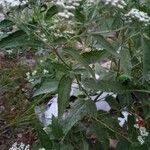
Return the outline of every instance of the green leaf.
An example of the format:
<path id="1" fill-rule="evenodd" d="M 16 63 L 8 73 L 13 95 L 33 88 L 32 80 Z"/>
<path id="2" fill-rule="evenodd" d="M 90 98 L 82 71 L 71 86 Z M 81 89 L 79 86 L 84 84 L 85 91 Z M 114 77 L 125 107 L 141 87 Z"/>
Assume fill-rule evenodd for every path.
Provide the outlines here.
<path id="1" fill-rule="evenodd" d="M 82 54 L 82 57 L 86 60 L 84 61 L 88 62 L 88 64 L 96 63 L 97 62 L 104 58 L 105 58 L 110 55 L 106 52 L 108 51 L 102 50 L 104 51 L 99 51 L 95 50 L 95 51 L 86 52 Z"/>
<path id="2" fill-rule="evenodd" d="M 58 63 L 52 63 L 53 67 L 54 65 L 55 70 L 65 73 L 69 71 L 69 70 L 64 64 Z"/>
<path id="3" fill-rule="evenodd" d="M 129 150 L 131 145 L 127 140 L 121 138 L 117 144 L 116 150 Z"/>
<path id="4" fill-rule="evenodd" d="M 108 138 L 107 132 L 107 129 L 103 126 L 97 122 L 95 120 L 90 127 L 89 130 L 89 131 L 91 134 L 95 134 L 100 142 L 102 142 L 100 141 Z"/>
<path id="5" fill-rule="evenodd" d="M 0 22 L 0 29 L 4 29 L 8 27 L 12 27 L 14 24 L 12 21 L 5 19 L 4 20 Z"/>
<path id="6" fill-rule="evenodd" d="M 70 112 L 65 121 L 64 132 L 65 136 L 73 126 L 86 115 L 90 115 L 93 116 L 95 115 L 97 111 L 96 112 L 96 107 L 94 102 L 90 100 L 83 100 L 79 99 L 81 100 L 77 100 L 71 109 Z"/>
<path id="7" fill-rule="evenodd" d="M 132 67 L 130 54 L 128 49 L 121 48 L 123 49 L 120 51 L 120 66 L 122 70 L 123 70 L 125 74 L 130 75 L 131 73 L 131 71 Z"/>
<path id="8" fill-rule="evenodd" d="M 68 53 L 70 55 L 79 62 L 90 72 L 94 79 L 95 77 L 95 75 L 93 71 L 89 66 L 87 61 L 84 59 L 82 55 L 81 56 L 79 52 L 78 54 L 78 51 L 72 48 L 64 48 L 64 50 L 63 48 L 64 52 Z"/>
<path id="9" fill-rule="evenodd" d="M 114 48 L 103 36 L 99 34 L 93 34 L 95 33 L 92 34 L 93 38 L 97 41 L 97 43 L 101 45 L 102 47 L 103 48 L 108 51 L 108 52 L 116 57 L 118 57 L 118 55 Z"/>
<path id="10" fill-rule="evenodd" d="M 49 137 L 43 129 L 43 128 L 38 121 L 35 121 L 34 125 L 35 124 L 34 126 L 38 135 L 38 137 L 40 140 L 42 146 L 47 150 L 53 149 L 52 148 L 52 143 L 49 138 Z"/>
<path id="11" fill-rule="evenodd" d="M 24 31 L 20 30 L 18 31 L 17 31 L 8 35 L 8 36 L 1 39 L 0 44 L 0 48 L 12 48 L 23 47 L 21 46 L 26 47 L 38 47 L 43 46 L 43 43 L 40 41 L 36 39 L 33 38 L 35 37 L 29 37 Z"/>
<path id="12" fill-rule="evenodd" d="M 102 81 L 96 81 L 92 79 L 85 79 L 84 81 L 83 79 L 83 84 L 86 88 L 94 90 L 98 90 L 99 92 L 99 90 L 105 92 L 114 92 L 119 93 L 128 92 L 129 88 L 130 87 L 125 87 L 120 84 L 120 83 L 113 81 L 109 80 L 111 81 L 100 80 Z"/>
<path id="13" fill-rule="evenodd" d="M 59 138 L 63 137 L 63 132 L 61 124 L 60 124 L 58 119 L 53 116 L 52 121 L 52 132 L 54 136 L 56 139 L 61 139 Z"/>
<path id="14" fill-rule="evenodd" d="M 111 96 L 107 96 L 109 97 L 105 97 L 107 98 L 105 99 L 111 107 L 113 109 L 117 109 L 118 110 L 119 109 L 119 105 L 116 99 L 117 98 L 115 98 Z"/>
<path id="15" fill-rule="evenodd" d="M 86 20 L 84 13 L 83 15 L 83 11 L 82 13 L 79 9 L 76 9 L 75 12 L 75 17 L 76 21 L 83 23 L 85 22 L 85 18 Z"/>
<path id="16" fill-rule="evenodd" d="M 150 80 L 150 37 L 148 37 L 144 35 L 142 37 L 142 41 L 143 55 L 143 76 L 145 80 Z"/>
<path id="17" fill-rule="evenodd" d="M 36 90 L 35 91 L 33 97 L 43 94 L 55 92 L 57 89 L 58 85 L 58 81 L 54 80 L 53 80 L 46 82 L 42 83 L 42 85 L 40 86 L 41 87 Z"/>
<path id="18" fill-rule="evenodd" d="M 52 18 L 53 16 L 59 12 L 58 7 L 55 5 L 53 5 L 53 6 L 49 8 L 45 16 L 45 19 L 48 20 Z"/>
<path id="19" fill-rule="evenodd" d="M 94 79 L 90 78 L 91 79 L 87 78 L 83 80 L 82 83 L 83 84 L 85 88 L 90 89 L 97 91 L 109 92 L 120 93 L 129 93 L 133 91 L 144 93 L 150 93 L 150 91 L 148 90 L 143 89 L 143 87 L 139 87 L 136 85 L 132 84 L 124 86 L 120 83 L 115 81 L 109 80 L 101 80 L 95 81 Z"/>
<path id="20" fill-rule="evenodd" d="M 71 88 L 72 80 L 73 80 L 70 76 L 65 74 L 61 79 L 58 86 L 58 116 L 60 119 L 63 114 L 65 109 L 69 103 L 70 92 Z"/>

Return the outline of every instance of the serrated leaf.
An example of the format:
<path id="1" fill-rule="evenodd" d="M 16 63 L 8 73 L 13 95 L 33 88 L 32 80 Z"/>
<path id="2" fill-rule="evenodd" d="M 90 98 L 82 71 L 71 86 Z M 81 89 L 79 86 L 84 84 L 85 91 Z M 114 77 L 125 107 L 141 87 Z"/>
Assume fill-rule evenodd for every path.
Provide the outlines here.
<path id="1" fill-rule="evenodd" d="M 64 64 L 56 63 L 52 63 L 52 64 L 57 71 L 64 72 L 65 73 L 69 71 L 69 70 Z"/>
<path id="2" fill-rule="evenodd" d="M 0 22 L 0 29 L 4 29 L 8 27 L 12 27 L 14 24 L 12 21 L 5 19 L 4 20 Z"/>
<path id="3" fill-rule="evenodd" d="M 111 54 L 116 57 L 118 57 L 118 55 L 114 48 L 103 36 L 99 34 L 93 34 L 95 33 L 92 34 L 93 38 L 97 41 L 97 43 L 101 45 L 102 47 L 103 48 L 109 52 Z"/>
<path id="4" fill-rule="evenodd" d="M 104 51 L 95 51 L 97 50 L 94 51 L 86 52 L 82 54 L 82 57 L 86 60 L 84 61 L 88 62 L 88 64 L 96 63 L 97 62 L 104 58 L 105 58 L 110 55 L 106 52 L 108 51 L 102 50 Z"/>
<path id="5" fill-rule="evenodd" d="M 111 97 L 113 96 L 109 96 L 105 98 L 105 99 L 111 107 L 113 109 L 119 109 L 119 104 L 116 99 L 117 98 Z"/>
<path id="6" fill-rule="evenodd" d="M 128 49 L 121 48 L 123 49 L 120 51 L 120 66 L 122 70 L 123 70 L 125 74 L 130 75 L 131 73 L 132 66 L 131 63 L 131 59 L 130 54 Z"/>
<path id="7" fill-rule="evenodd" d="M 58 119 L 53 116 L 52 121 L 52 132 L 54 136 L 56 139 L 60 139 L 63 135 L 63 132 L 61 124 L 60 124 Z"/>
<path id="8" fill-rule="evenodd" d="M 150 80 L 150 38 L 144 35 L 142 37 L 142 41 L 143 55 L 143 76 L 145 80 Z"/>
<path id="9" fill-rule="evenodd" d="M 58 117 L 61 118 L 64 113 L 65 108 L 66 108 L 69 103 L 70 92 L 71 88 L 72 80 L 73 80 L 70 76 L 65 74 L 61 79 L 58 86 Z"/>
<path id="10" fill-rule="evenodd" d="M 59 8 L 55 5 L 53 5 L 53 6 L 49 8 L 45 16 L 45 19 L 48 20 L 53 17 L 53 16 L 59 12 L 58 9 Z"/>
<path id="11" fill-rule="evenodd" d="M 99 92 L 99 90 L 105 92 L 117 92 L 115 93 L 122 92 L 120 93 L 126 92 L 128 91 L 128 87 L 125 87 L 120 84 L 120 83 L 113 81 L 106 81 L 104 80 L 96 81 L 92 79 L 85 79 L 84 81 L 83 79 L 83 84 L 86 88 L 94 90 L 98 90 Z"/>
<path id="12" fill-rule="evenodd" d="M 53 149 L 52 148 L 52 143 L 49 138 L 49 137 L 43 129 L 43 128 L 37 120 L 35 123 L 35 126 L 34 126 L 36 130 L 37 134 L 38 132 L 38 137 L 40 140 L 41 145 L 47 150 Z"/>
<path id="13" fill-rule="evenodd" d="M 50 80 L 52 81 L 42 83 L 42 85 L 36 90 L 35 91 L 33 97 L 43 94 L 54 92 L 57 90 L 58 85 L 58 81 L 54 80 Z"/>
<path id="14" fill-rule="evenodd" d="M 64 133 L 66 135 L 72 127 L 86 115 L 90 115 L 93 116 L 95 115 L 97 111 L 96 112 L 96 107 L 94 102 L 90 100 L 77 100 L 71 109 L 69 113 L 69 114 L 65 120 Z"/>
<path id="15" fill-rule="evenodd" d="M 144 90 L 143 87 L 139 87 L 136 85 L 132 84 L 124 86 L 120 83 L 115 81 L 109 80 L 99 80 L 95 81 L 95 80 L 91 78 L 87 78 L 83 80 L 82 83 L 83 84 L 85 88 L 90 89 L 97 91 L 109 92 L 120 93 L 127 93 L 127 94 L 133 91 L 144 93 L 150 93 L 150 91 L 148 90 Z"/>
<path id="16" fill-rule="evenodd" d="M 108 137 L 107 133 L 107 129 L 103 126 L 98 123 L 99 122 L 94 121 L 91 126 L 90 125 L 89 131 L 91 134 L 95 134 L 100 142 L 102 140 L 104 139 L 107 139 L 108 138 L 107 135 Z"/>
<path id="17" fill-rule="evenodd" d="M 32 38 L 27 35 L 24 31 L 20 30 L 19 30 L 15 32 L 10 34 L 6 37 L 2 38 L 0 42 L 0 48 L 12 48 L 23 47 L 21 46 L 26 47 L 38 47 L 43 46 L 43 43 L 41 41 L 37 40 L 32 37 Z"/>
<path id="18" fill-rule="evenodd" d="M 79 62 L 90 72 L 93 77 L 94 79 L 95 77 L 95 75 L 93 71 L 89 66 L 88 62 L 79 54 L 81 53 L 78 53 L 78 51 L 72 48 L 64 48 L 64 50 L 63 48 L 64 52 L 68 53 L 70 55 Z"/>

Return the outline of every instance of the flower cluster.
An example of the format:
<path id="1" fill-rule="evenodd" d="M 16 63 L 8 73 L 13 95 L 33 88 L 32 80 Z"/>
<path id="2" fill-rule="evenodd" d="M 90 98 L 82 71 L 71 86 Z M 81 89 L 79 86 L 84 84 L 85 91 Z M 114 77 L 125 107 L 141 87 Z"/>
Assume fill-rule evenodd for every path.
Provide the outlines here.
<path id="1" fill-rule="evenodd" d="M 63 11 L 58 13 L 58 17 L 59 16 L 63 18 L 67 19 L 74 16 L 75 15 L 71 12 L 74 10 L 75 10 L 75 8 L 79 6 L 81 1 L 83 0 L 67 0 L 69 1 L 65 0 L 67 1 L 63 0 L 57 0 L 57 2 L 55 4 L 63 8 Z"/>
<path id="2" fill-rule="evenodd" d="M 31 83 L 33 83 L 35 80 L 37 73 L 40 73 L 41 75 L 45 75 L 49 74 L 49 71 L 45 69 L 43 69 L 42 72 L 40 72 L 36 70 L 35 70 L 32 72 L 31 73 L 29 72 L 26 73 L 26 79 Z"/>
<path id="3" fill-rule="evenodd" d="M 8 149 L 10 150 L 29 150 L 30 149 L 30 145 L 27 145 L 21 142 L 22 143 L 18 143 L 16 142 L 12 145 L 12 147 Z"/>
<path id="4" fill-rule="evenodd" d="M 105 5 L 109 5 L 122 9 L 127 5 L 124 0 L 103 0 L 103 1 Z"/>
<path id="5" fill-rule="evenodd" d="M 1 0 L 0 2 L 0 6 L 1 5 L 5 8 L 13 7 L 26 4 L 27 0 Z"/>
<path id="6" fill-rule="evenodd" d="M 147 13 L 144 12 L 134 8 L 132 9 L 126 14 L 125 13 L 125 17 L 129 20 L 127 21 L 132 22 L 132 20 L 136 20 L 137 21 L 145 24 L 145 26 L 148 26 L 150 23 L 150 18 Z"/>
<path id="7" fill-rule="evenodd" d="M 142 118 L 138 118 L 137 120 L 136 118 L 136 125 L 135 123 L 134 127 L 139 130 L 139 134 L 138 138 L 137 138 L 141 145 L 144 144 L 145 140 L 145 139 L 149 134 L 149 132 L 147 132 L 145 127 L 144 124 L 144 123 Z"/>
<path id="8" fill-rule="evenodd" d="M 26 73 L 26 77 L 29 82 L 31 83 L 35 80 L 33 78 L 31 78 L 37 74 L 37 71 L 35 69 L 32 73 L 28 72 Z"/>

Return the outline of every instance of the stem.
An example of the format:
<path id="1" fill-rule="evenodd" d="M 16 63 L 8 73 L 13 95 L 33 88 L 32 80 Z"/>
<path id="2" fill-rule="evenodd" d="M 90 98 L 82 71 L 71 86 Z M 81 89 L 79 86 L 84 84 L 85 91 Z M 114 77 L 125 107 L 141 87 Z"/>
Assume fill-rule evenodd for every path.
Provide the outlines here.
<path id="1" fill-rule="evenodd" d="M 79 86 L 88 98 L 91 99 L 88 93 L 83 87 L 80 82 L 77 75 L 75 74 L 74 74 L 76 79 Z"/>
<path id="2" fill-rule="evenodd" d="M 130 140 L 130 139 L 123 135 L 121 133 L 114 130 L 108 126 L 108 125 L 94 117 L 92 117 L 94 120 L 98 122 L 111 131 L 121 136 L 125 139 L 132 144 L 134 143 Z"/>

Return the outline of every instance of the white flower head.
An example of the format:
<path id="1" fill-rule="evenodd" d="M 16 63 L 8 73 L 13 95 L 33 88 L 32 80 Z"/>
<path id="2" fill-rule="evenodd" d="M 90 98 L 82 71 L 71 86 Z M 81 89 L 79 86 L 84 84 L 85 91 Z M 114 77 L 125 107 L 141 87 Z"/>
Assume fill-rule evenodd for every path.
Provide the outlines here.
<path id="1" fill-rule="evenodd" d="M 32 76 L 35 76 L 37 74 L 37 70 L 35 70 L 32 72 Z"/>
<path id="2" fill-rule="evenodd" d="M 145 127 L 141 127 L 139 128 L 141 136 L 148 136 L 149 134 L 149 132 L 147 132 Z"/>
<path id="3" fill-rule="evenodd" d="M 122 9 L 127 5 L 124 0 L 103 0 L 104 4 L 106 5 L 110 5 L 114 7 L 116 7 Z"/>
<path id="4" fill-rule="evenodd" d="M 30 150 L 30 145 L 29 144 L 27 145 L 21 142 L 22 143 L 18 143 L 16 142 L 12 145 L 12 147 L 8 149 L 10 150 Z"/>
<path id="5" fill-rule="evenodd" d="M 137 138 L 141 145 L 144 144 L 145 141 L 144 140 L 142 136 L 138 136 L 138 138 Z"/>
<path id="6" fill-rule="evenodd" d="M 13 50 L 8 50 L 6 51 L 9 55 L 13 53 Z"/>
<path id="7" fill-rule="evenodd" d="M 43 73 L 44 75 L 49 73 L 49 71 L 45 69 L 44 68 Z"/>
<path id="8" fill-rule="evenodd" d="M 134 124 L 135 129 L 136 127 L 138 130 L 140 126 L 138 124 Z"/>
<path id="9" fill-rule="evenodd" d="M 144 12 L 134 8 L 133 8 L 126 14 L 125 15 L 125 19 L 126 17 L 128 21 L 129 19 L 131 23 L 132 20 L 137 20 L 139 22 L 145 23 L 143 24 L 146 26 L 150 24 L 150 18 L 147 13 Z"/>
<path id="10" fill-rule="evenodd" d="M 43 60 L 40 60 L 40 63 L 43 63 Z"/>
<path id="11" fill-rule="evenodd" d="M 27 79 L 30 79 L 30 72 L 27 72 L 26 75 Z"/>
<path id="12" fill-rule="evenodd" d="M 27 0 L 21 0 L 23 1 L 19 0 L 0 0 L 0 6 L 1 4 L 3 8 L 15 7 L 16 6 L 23 5 L 27 3 Z"/>

